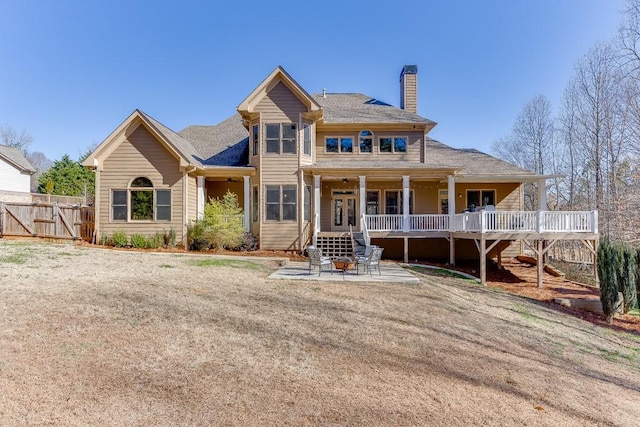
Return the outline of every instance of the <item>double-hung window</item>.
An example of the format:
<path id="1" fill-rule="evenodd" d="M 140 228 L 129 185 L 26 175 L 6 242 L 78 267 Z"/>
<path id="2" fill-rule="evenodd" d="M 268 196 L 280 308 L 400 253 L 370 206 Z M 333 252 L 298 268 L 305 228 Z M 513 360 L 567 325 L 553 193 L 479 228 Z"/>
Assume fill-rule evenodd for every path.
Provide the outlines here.
<path id="1" fill-rule="evenodd" d="M 171 190 L 155 189 L 152 182 L 147 178 L 143 177 L 139 177 L 132 180 L 127 189 L 111 189 L 111 221 L 171 221 Z"/>
<path id="2" fill-rule="evenodd" d="M 467 208 L 485 207 L 489 205 L 495 205 L 495 190 L 467 190 Z"/>
<path id="3" fill-rule="evenodd" d="M 307 155 L 311 155 L 312 137 L 312 125 L 307 123 L 305 123 L 303 129 L 303 154 Z"/>
<path id="4" fill-rule="evenodd" d="M 379 151 L 382 153 L 407 153 L 407 137 L 379 137 Z"/>
<path id="5" fill-rule="evenodd" d="M 359 144 L 359 153 L 372 153 L 373 149 L 373 133 L 368 130 L 364 130 L 360 132 L 359 139 L 360 137 Z"/>
<path id="6" fill-rule="evenodd" d="M 255 156 L 259 154 L 259 125 L 255 123 L 252 127 L 252 133 L 253 149 L 253 153 L 251 153 Z"/>
<path id="7" fill-rule="evenodd" d="M 267 154 L 297 154 L 297 127 L 295 123 L 271 123 L 265 125 L 266 134 L 265 141 Z"/>
<path id="8" fill-rule="evenodd" d="M 274 185 L 276 186 L 267 185 L 265 189 L 266 193 L 265 205 L 266 216 L 266 220 L 271 221 L 295 221 L 297 218 L 297 187 L 294 185 Z"/>

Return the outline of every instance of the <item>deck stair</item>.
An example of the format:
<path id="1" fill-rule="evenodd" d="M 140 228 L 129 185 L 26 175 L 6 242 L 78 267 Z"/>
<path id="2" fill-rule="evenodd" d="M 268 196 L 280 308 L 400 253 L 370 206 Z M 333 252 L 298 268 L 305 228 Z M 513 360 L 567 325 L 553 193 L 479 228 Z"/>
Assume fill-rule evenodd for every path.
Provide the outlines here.
<path id="1" fill-rule="evenodd" d="M 366 248 L 366 244 L 364 236 L 362 232 L 354 232 L 352 233 L 353 239 L 353 244 L 354 252 L 356 256 L 364 256 Z"/>

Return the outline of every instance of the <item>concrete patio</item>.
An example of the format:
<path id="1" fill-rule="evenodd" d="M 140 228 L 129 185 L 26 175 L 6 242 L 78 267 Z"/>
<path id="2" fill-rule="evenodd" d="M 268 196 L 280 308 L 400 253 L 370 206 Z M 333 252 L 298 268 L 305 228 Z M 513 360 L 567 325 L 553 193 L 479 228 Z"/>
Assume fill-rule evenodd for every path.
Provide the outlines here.
<path id="1" fill-rule="evenodd" d="M 408 270 L 393 262 L 383 262 L 380 267 L 380 274 L 374 270 L 371 275 L 361 269 L 360 274 L 356 274 L 356 270 L 347 270 L 344 274 L 339 270 L 333 269 L 333 273 L 324 268 L 322 272 L 319 276 L 317 266 L 309 272 L 308 262 L 289 262 L 269 276 L 270 279 L 299 280 L 348 282 L 389 283 L 394 283 L 415 284 L 419 283 L 419 279 Z"/>

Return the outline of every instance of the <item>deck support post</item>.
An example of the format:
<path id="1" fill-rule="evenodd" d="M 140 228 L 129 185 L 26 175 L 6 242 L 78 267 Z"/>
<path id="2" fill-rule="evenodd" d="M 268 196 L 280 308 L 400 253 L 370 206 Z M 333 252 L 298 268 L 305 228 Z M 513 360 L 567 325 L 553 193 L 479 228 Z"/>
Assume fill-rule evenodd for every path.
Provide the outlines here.
<path id="1" fill-rule="evenodd" d="M 410 225 L 410 176 L 402 176 L 403 188 L 403 232 L 409 232 L 411 228 Z"/>
<path id="2" fill-rule="evenodd" d="M 479 254 L 480 252 L 480 278 L 481 284 L 486 285 L 486 271 L 487 265 L 486 258 L 487 260 L 486 251 L 486 241 L 483 235 L 480 239 Z"/>
<path id="3" fill-rule="evenodd" d="M 537 282 L 538 288 L 543 288 L 543 265 L 544 255 L 543 244 L 543 240 L 538 239 L 536 242 L 537 267 Z"/>
<path id="4" fill-rule="evenodd" d="M 453 233 L 450 233 L 449 242 L 449 264 L 451 265 L 455 265 L 455 238 L 453 237 Z"/>
<path id="5" fill-rule="evenodd" d="M 244 218 L 244 227 L 246 232 L 250 232 L 250 176 L 243 176 L 244 182 L 243 188 Z"/>
<path id="6" fill-rule="evenodd" d="M 404 263 L 408 263 L 409 261 L 409 240 L 408 236 L 403 238 L 404 242 L 404 246 L 403 250 L 404 254 Z"/>

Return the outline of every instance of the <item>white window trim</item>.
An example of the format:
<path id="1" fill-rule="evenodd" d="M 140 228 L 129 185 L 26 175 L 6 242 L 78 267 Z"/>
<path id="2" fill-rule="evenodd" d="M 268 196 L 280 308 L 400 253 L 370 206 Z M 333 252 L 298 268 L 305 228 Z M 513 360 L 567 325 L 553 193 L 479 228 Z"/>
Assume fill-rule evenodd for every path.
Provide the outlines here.
<path id="1" fill-rule="evenodd" d="M 153 180 L 145 176 L 138 176 L 131 179 L 126 188 L 109 188 L 109 223 L 121 224 L 126 223 L 141 223 L 145 224 L 154 223 L 171 223 L 174 211 L 173 206 L 174 197 L 173 196 L 173 188 L 141 187 L 131 187 L 131 183 L 138 178 L 144 178 L 149 180 L 153 184 Z M 135 220 L 131 219 L 131 191 L 149 191 L 153 192 L 153 208 L 152 206 L 153 219 L 147 220 Z M 113 220 L 113 191 L 122 191 L 126 192 L 126 220 Z M 157 191 L 169 191 L 170 195 L 170 218 L 167 220 L 157 220 Z"/>
<path id="2" fill-rule="evenodd" d="M 357 154 L 355 147 L 356 143 L 358 143 L 358 153 L 359 151 L 359 138 L 355 138 L 351 135 L 328 135 L 324 137 L 324 150 L 325 154 L 333 155 L 344 154 Z M 341 152 L 341 139 L 347 139 L 347 138 L 352 140 L 353 143 L 351 152 Z M 338 139 L 338 152 L 331 152 L 327 151 L 327 139 Z"/>
<path id="3" fill-rule="evenodd" d="M 263 136 L 262 140 L 264 141 L 264 156 L 298 156 L 299 148 L 299 124 L 295 122 L 263 122 Z M 296 150 L 294 153 L 288 153 L 283 152 L 283 125 L 295 125 L 296 128 L 294 146 Z M 267 152 L 267 139 L 271 140 L 275 138 L 267 138 L 266 127 L 270 125 L 279 125 L 279 149 L 278 153 L 272 152 Z"/>
<path id="4" fill-rule="evenodd" d="M 252 157 L 260 154 L 260 138 L 261 128 L 260 123 L 252 123 L 251 128 L 251 137 L 250 137 L 252 145 L 251 144 L 252 150 Z M 257 143 L 254 139 L 254 133 L 253 131 L 254 127 L 258 127 L 257 140 L 258 138 Z"/>
<path id="5" fill-rule="evenodd" d="M 377 137 L 378 142 L 377 146 L 379 154 L 385 155 L 394 154 L 407 154 L 409 151 L 409 137 L 402 135 L 381 135 Z M 395 138 L 404 138 L 406 142 L 406 151 L 402 151 L 396 152 L 395 149 Z M 392 141 L 391 148 L 391 152 L 383 151 L 380 148 L 381 143 L 380 139 L 386 139 L 391 137 Z"/>
<path id="6" fill-rule="evenodd" d="M 297 223 L 299 214 L 298 210 L 299 206 L 298 195 L 299 189 L 297 185 L 293 184 L 280 184 L 274 185 L 264 184 L 263 188 L 264 194 L 264 222 L 272 224 L 279 223 Z M 296 218 L 291 220 L 290 218 L 286 220 L 282 219 L 283 213 L 283 202 L 284 194 L 283 187 L 294 187 L 296 190 L 295 205 Z M 272 219 L 267 219 L 267 187 L 279 187 L 279 219 L 276 220 Z"/>
<path id="7" fill-rule="evenodd" d="M 368 201 L 367 196 L 368 198 L 368 193 L 373 192 L 377 193 L 378 197 L 378 203 L 377 201 L 378 210 L 378 214 L 380 214 L 384 211 L 382 208 L 382 202 L 380 198 L 381 190 L 379 189 L 366 189 L 365 192 L 365 214 L 368 207 Z"/>
<path id="8" fill-rule="evenodd" d="M 403 193 L 403 189 L 384 189 L 384 205 L 381 211 L 383 214 L 390 215 L 394 214 L 386 214 L 387 207 L 386 202 L 387 198 L 386 196 L 387 192 L 394 192 L 399 193 L 398 199 L 400 202 L 400 197 Z M 412 202 L 410 206 L 410 212 L 413 212 L 415 215 L 415 194 L 414 189 L 409 189 L 410 193 L 410 202 Z M 402 210 L 402 205 L 398 205 L 398 211 Z M 403 215 L 403 213 L 398 213 L 397 215 Z M 369 191 L 374 191 L 372 190 L 366 190 Z"/>

